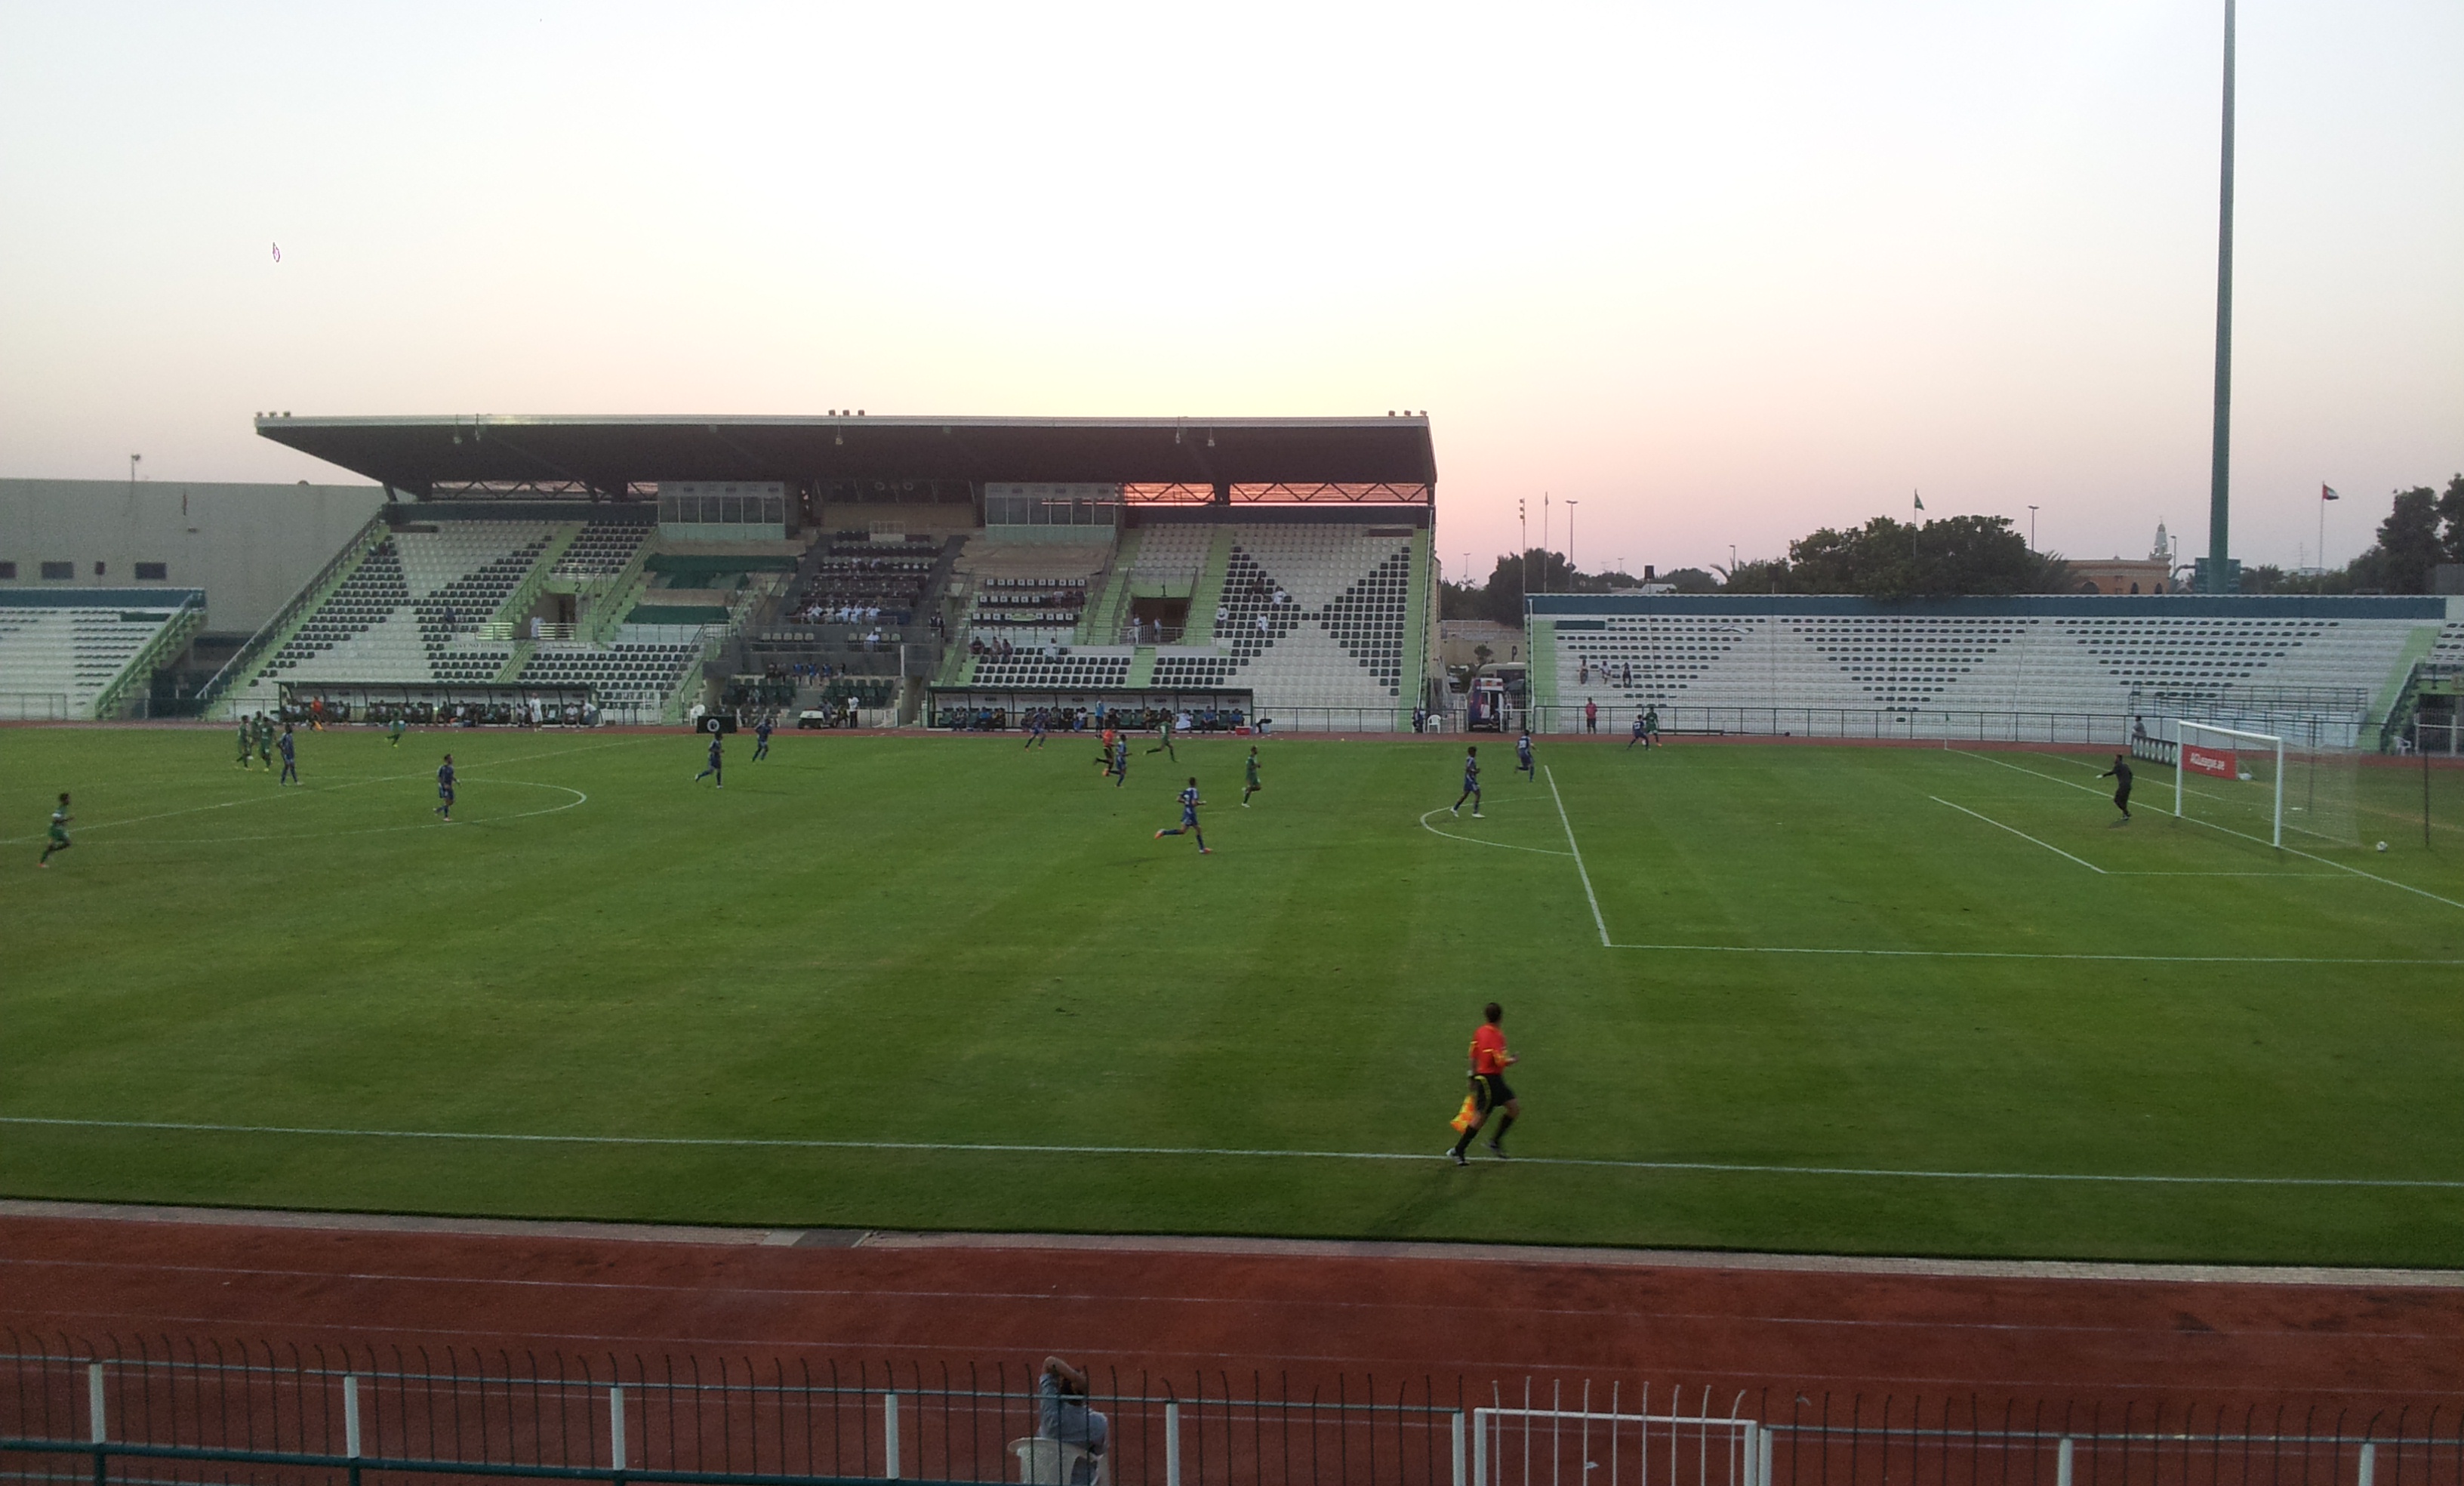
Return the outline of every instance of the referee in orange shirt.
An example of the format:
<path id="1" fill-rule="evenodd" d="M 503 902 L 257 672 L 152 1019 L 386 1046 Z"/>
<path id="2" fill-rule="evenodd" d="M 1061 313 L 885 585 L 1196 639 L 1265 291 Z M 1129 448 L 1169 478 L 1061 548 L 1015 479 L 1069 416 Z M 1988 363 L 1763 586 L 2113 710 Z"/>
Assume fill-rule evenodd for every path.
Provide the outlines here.
<path id="1" fill-rule="evenodd" d="M 1504 1076 L 1506 1068 L 1519 1061 L 1508 1050 L 1502 1029 L 1503 1009 L 1494 1001 L 1485 1007 L 1484 1023 L 1473 1034 L 1469 1048 L 1470 1084 L 1476 1118 L 1463 1131 L 1449 1153 L 1457 1165 L 1468 1165 L 1465 1151 L 1493 1110 L 1504 1106 L 1496 1130 L 1487 1142 L 1488 1149 L 1501 1160 L 1507 1159 L 1501 1142 L 1519 1115 L 1519 1102 Z"/>

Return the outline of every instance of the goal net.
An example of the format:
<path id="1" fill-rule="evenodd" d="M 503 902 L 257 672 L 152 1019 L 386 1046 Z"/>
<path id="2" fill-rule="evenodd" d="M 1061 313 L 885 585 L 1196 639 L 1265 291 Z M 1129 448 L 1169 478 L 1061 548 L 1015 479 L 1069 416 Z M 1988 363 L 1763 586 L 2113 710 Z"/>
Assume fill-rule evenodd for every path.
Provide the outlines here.
<path id="1" fill-rule="evenodd" d="M 2350 749 L 2321 746 L 2315 740 L 2179 721 L 2176 725 L 2175 813 L 2270 845 L 2311 849 L 2359 846 L 2358 758 Z"/>

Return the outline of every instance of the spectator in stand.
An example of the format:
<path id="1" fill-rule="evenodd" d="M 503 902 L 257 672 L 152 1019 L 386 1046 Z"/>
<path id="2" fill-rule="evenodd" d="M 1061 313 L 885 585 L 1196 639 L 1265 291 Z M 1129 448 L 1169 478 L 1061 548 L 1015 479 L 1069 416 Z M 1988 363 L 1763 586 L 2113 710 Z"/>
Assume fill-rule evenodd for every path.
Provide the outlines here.
<path id="1" fill-rule="evenodd" d="M 1597 709 L 1595 700 L 1587 698 L 1584 708 L 1585 732 L 1590 733 L 1596 733 Z"/>

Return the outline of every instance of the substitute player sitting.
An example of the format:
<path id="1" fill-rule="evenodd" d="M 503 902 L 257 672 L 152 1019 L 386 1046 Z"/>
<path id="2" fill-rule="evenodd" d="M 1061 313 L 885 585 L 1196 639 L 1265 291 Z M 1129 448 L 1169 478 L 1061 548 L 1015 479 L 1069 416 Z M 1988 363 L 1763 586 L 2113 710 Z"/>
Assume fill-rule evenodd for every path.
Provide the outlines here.
<path id="1" fill-rule="evenodd" d="M 1484 1024 L 1474 1032 L 1469 1047 L 1470 1081 L 1474 1114 L 1449 1153 L 1457 1165 L 1468 1165 L 1465 1151 L 1493 1110 L 1503 1106 L 1497 1128 L 1486 1145 L 1499 1160 L 1507 1159 L 1501 1142 L 1519 1115 L 1519 1101 L 1504 1077 L 1505 1069 L 1520 1060 L 1508 1051 L 1502 1028 L 1503 1007 L 1492 1001 L 1484 1009 Z"/>

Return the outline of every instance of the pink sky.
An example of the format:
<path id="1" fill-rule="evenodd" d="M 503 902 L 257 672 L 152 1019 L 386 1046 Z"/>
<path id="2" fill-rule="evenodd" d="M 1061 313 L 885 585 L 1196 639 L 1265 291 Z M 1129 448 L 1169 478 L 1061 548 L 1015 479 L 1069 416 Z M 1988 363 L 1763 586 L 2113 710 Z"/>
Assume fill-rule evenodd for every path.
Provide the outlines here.
<path id="1" fill-rule="evenodd" d="M 572 7 L 6 7 L 0 105 L 0 475 L 121 477 L 134 451 L 153 479 L 333 478 L 333 470 L 253 438 L 252 412 L 779 412 L 1316 414 L 1429 409 L 1441 467 L 1440 548 L 1450 568 L 1513 548 L 1516 498 L 1580 499 L 1575 560 L 1671 566 L 1777 553 L 1792 535 L 1884 512 L 2038 514 L 2041 543 L 2076 556 L 2143 555 L 2161 518 L 2193 553 L 2205 545 L 2220 4 L 2073 3 L 1463 8 Z M 2250 563 L 2314 557 L 2318 485 L 2337 484 L 2327 553 L 2340 562 L 2365 544 L 2391 490 L 2464 470 L 2464 9 L 2446 0 L 2243 4 L 2235 551 Z"/>

